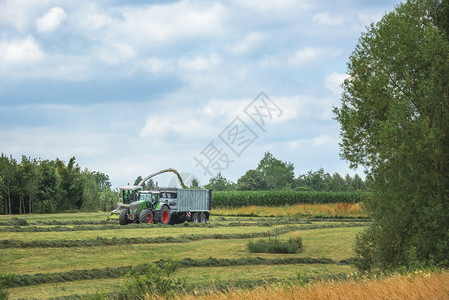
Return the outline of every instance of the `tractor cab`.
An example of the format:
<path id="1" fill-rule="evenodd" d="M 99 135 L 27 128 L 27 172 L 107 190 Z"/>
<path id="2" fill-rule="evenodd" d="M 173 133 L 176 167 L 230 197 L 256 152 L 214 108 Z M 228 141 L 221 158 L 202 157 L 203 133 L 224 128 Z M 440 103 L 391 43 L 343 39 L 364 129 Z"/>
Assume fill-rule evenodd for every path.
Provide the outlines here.
<path id="1" fill-rule="evenodd" d="M 109 215 L 108 220 L 113 219 L 118 219 L 119 214 L 122 208 L 129 208 L 131 203 L 134 202 L 138 201 L 140 192 L 142 190 L 142 186 L 133 186 L 128 185 L 120 187 L 119 198 L 117 204 L 117 208 L 112 211 L 110 217 Z"/>
<path id="2" fill-rule="evenodd" d="M 139 197 L 139 192 L 142 188 L 142 187 L 131 185 L 125 185 L 120 188 L 119 201 L 119 203 L 128 204 L 132 202 L 137 201 Z"/>
<path id="3" fill-rule="evenodd" d="M 147 207 L 152 207 L 157 203 L 159 202 L 160 194 L 158 191 L 142 191 L 138 193 L 138 202 L 145 202 L 147 203 Z"/>

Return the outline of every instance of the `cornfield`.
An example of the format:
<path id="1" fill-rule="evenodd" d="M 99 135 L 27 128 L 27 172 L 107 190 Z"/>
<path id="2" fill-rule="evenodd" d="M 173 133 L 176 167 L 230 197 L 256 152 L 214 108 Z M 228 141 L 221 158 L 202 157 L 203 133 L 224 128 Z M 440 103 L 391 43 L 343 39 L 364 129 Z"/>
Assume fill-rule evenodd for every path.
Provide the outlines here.
<path id="1" fill-rule="evenodd" d="M 364 192 L 312 192 L 285 190 L 273 190 L 269 191 L 214 191 L 212 194 L 212 208 L 220 208 L 229 207 L 231 208 L 247 206 L 277 206 L 301 204 L 319 204 L 342 203 L 357 203 L 361 202 L 367 197 L 368 193 Z"/>

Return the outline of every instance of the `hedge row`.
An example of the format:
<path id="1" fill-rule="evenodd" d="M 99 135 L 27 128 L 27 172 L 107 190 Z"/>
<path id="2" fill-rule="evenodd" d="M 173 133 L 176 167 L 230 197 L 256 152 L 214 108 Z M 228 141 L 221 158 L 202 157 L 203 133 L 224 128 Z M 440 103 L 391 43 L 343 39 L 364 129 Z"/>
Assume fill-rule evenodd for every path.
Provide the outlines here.
<path id="1" fill-rule="evenodd" d="M 218 234 L 197 234 L 181 235 L 177 237 L 172 236 L 148 238 L 139 237 L 133 238 L 110 238 L 112 239 L 98 237 L 94 239 L 76 240 L 69 240 L 65 239 L 57 240 L 42 240 L 26 241 L 11 239 L 0 240 L 0 249 L 13 248 L 58 248 L 81 247 L 109 246 L 114 245 L 143 244 L 172 243 L 183 243 L 207 239 L 244 239 L 262 237 L 267 235 L 267 232 L 263 231 L 264 232 L 246 233 Z M 321 229 L 326 228 L 351 227 L 356 227 L 365 226 L 365 224 L 359 223 L 318 224 L 290 225 L 279 228 L 277 228 L 277 233 L 280 234 L 301 230 Z"/>
<path id="2" fill-rule="evenodd" d="M 278 206 L 300 204 L 318 204 L 341 203 L 355 203 L 362 202 L 367 197 L 368 193 L 364 192 L 311 192 L 288 190 L 272 190 L 268 191 L 214 191 L 212 194 L 212 208 L 224 208 L 229 207 L 233 208 L 253 205 L 256 206 Z"/>
<path id="3" fill-rule="evenodd" d="M 120 277 L 132 270 L 142 273 L 146 271 L 151 264 L 143 264 L 136 266 L 125 266 L 101 269 L 79 270 L 74 270 L 65 272 L 49 273 L 40 273 L 32 275 L 25 274 L 21 275 L 15 275 L 13 281 L 7 286 L 11 287 L 30 286 L 39 284 L 67 282 L 79 280 L 88 280 L 97 279 L 116 278 Z M 199 267 L 220 267 L 233 266 L 256 265 L 272 265 L 295 264 L 341 264 L 345 265 L 350 264 L 352 259 L 337 261 L 327 258 L 294 257 L 286 258 L 273 258 L 275 259 L 256 257 L 248 257 L 236 259 L 219 259 L 210 257 L 206 259 L 198 259 L 186 258 L 178 261 L 180 268 Z M 160 260 L 153 263 L 159 266 L 163 266 L 166 260 Z"/>

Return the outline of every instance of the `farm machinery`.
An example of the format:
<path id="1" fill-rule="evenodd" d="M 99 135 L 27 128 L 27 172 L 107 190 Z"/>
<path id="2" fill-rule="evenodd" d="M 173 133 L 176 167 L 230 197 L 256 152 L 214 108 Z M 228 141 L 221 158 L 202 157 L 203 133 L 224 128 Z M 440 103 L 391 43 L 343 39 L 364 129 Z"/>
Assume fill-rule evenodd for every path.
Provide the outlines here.
<path id="1" fill-rule="evenodd" d="M 120 225 L 125 225 L 131 223 L 153 223 L 172 224 L 181 223 L 186 221 L 193 222 L 206 222 L 209 218 L 209 212 L 211 208 L 211 190 L 203 189 L 188 189 L 185 185 L 178 171 L 170 168 L 151 174 L 144 178 L 135 186 L 122 186 L 120 189 L 120 196 L 117 208 L 111 212 L 109 219 L 118 217 Z M 159 188 L 149 191 L 144 191 L 143 188 L 146 181 L 153 177 L 166 172 L 172 172 L 176 174 L 180 183 L 183 188 Z"/>

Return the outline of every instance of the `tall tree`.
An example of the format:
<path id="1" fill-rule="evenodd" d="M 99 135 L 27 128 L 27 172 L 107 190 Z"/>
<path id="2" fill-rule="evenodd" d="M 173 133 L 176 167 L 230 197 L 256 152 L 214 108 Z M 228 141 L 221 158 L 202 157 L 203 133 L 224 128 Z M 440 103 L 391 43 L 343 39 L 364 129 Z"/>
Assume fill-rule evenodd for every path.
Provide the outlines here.
<path id="1" fill-rule="evenodd" d="M 4 209 L 5 205 L 3 201 L 4 185 L 2 176 L 0 174 L 0 212 L 5 212 Z"/>
<path id="2" fill-rule="evenodd" d="M 102 191 L 110 190 L 111 188 L 111 183 L 108 175 L 105 174 L 101 172 L 97 172 L 95 170 L 92 174 L 94 178 L 97 185 L 100 189 Z"/>
<path id="3" fill-rule="evenodd" d="M 397 6 L 393 12 L 387 14 L 376 24 L 372 24 L 361 37 L 348 62 L 348 79 L 343 83 L 342 106 L 335 110 L 336 118 L 341 124 L 341 155 L 350 162 L 352 167 L 362 166 L 367 169 L 372 185 L 372 197 L 368 204 L 375 220 L 373 225 L 357 238 L 355 250 L 359 257 L 359 269 L 379 268 L 390 269 L 402 266 L 428 265 L 432 264 L 449 265 L 449 146 L 449 53 L 448 24 L 449 8 L 448 1 L 430 0 L 411 0 Z"/>
<path id="4" fill-rule="evenodd" d="M 266 179 L 262 174 L 262 173 L 256 170 L 252 169 L 250 169 L 241 177 L 237 180 L 236 190 L 267 190 L 269 186 L 267 181 Z"/>
<path id="5" fill-rule="evenodd" d="M 283 162 L 273 156 L 270 152 L 266 152 L 263 157 L 260 161 L 256 170 L 260 172 L 267 182 L 269 189 L 277 188 L 281 189 L 286 187 L 290 189 L 294 179 L 294 164 L 287 162 Z"/>
<path id="6" fill-rule="evenodd" d="M 337 173 L 335 173 L 329 178 L 328 189 L 329 191 L 338 192 L 348 191 L 348 187 L 347 183 L 343 177 Z"/>
<path id="7" fill-rule="evenodd" d="M 61 202 L 58 208 L 61 209 L 68 207 L 69 210 L 73 209 L 77 209 L 81 208 L 82 202 L 83 184 L 80 173 L 81 174 L 79 165 L 75 164 L 76 157 L 71 157 L 66 167 L 63 161 L 56 159 L 56 170 L 59 177 L 59 182 L 60 186 L 59 191 L 61 194 L 60 198 Z"/>
<path id="8" fill-rule="evenodd" d="M 81 209 L 87 211 L 96 211 L 100 210 L 102 205 L 101 201 L 100 192 L 100 186 L 96 182 L 95 177 L 89 170 L 85 169 L 81 174 L 83 185 L 82 183 L 83 188 L 82 193 L 82 202 Z"/>
<path id="9" fill-rule="evenodd" d="M 208 184 L 205 185 L 206 188 L 211 189 L 217 191 L 222 191 L 231 190 L 233 189 L 235 184 L 227 179 L 220 173 L 218 173 L 218 174 L 210 178 Z"/>
<path id="10" fill-rule="evenodd" d="M 320 170 L 314 171 L 310 170 L 305 174 L 299 176 L 297 180 L 297 185 L 300 186 L 310 187 L 312 190 L 319 191 L 325 191 L 327 190 L 328 180 L 329 179 L 323 168 L 318 169 Z"/>
<path id="11" fill-rule="evenodd" d="M 12 156 L 8 157 L 2 153 L 0 160 L 0 175 L 3 179 L 3 184 L 6 196 L 5 201 L 5 214 L 11 214 L 13 205 L 12 200 L 12 194 L 16 191 L 17 187 L 17 162 Z"/>
<path id="12" fill-rule="evenodd" d="M 21 183 L 25 192 L 28 197 L 28 209 L 29 213 L 32 213 L 32 202 L 37 192 L 38 177 L 37 170 L 37 160 L 29 158 L 23 155 L 22 160 L 20 164 L 20 171 L 22 175 L 23 182 Z"/>
<path id="13" fill-rule="evenodd" d="M 38 212 L 50 213 L 55 212 L 59 201 L 58 196 L 58 180 L 56 172 L 56 167 L 54 161 L 44 160 L 40 163 L 38 170 L 39 172 L 38 193 Z"/>

